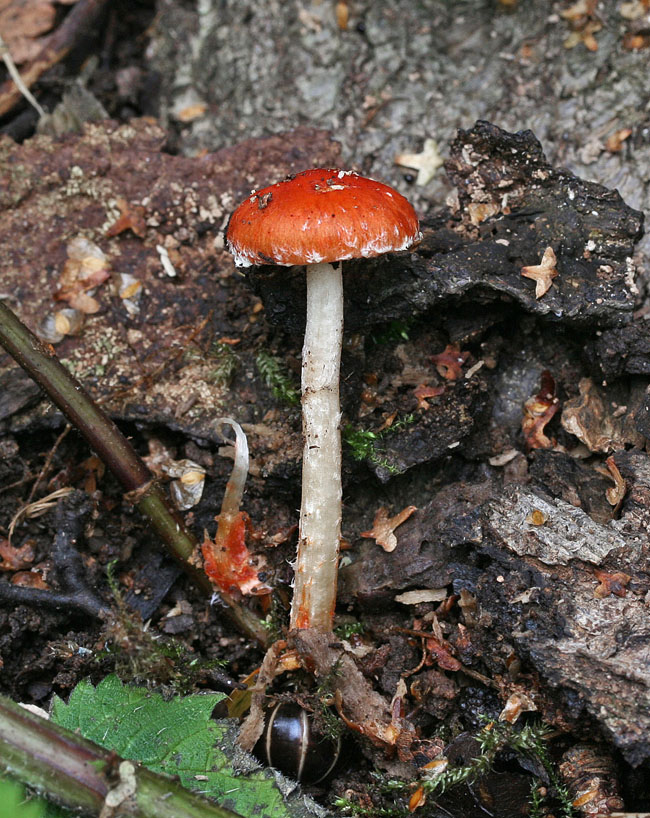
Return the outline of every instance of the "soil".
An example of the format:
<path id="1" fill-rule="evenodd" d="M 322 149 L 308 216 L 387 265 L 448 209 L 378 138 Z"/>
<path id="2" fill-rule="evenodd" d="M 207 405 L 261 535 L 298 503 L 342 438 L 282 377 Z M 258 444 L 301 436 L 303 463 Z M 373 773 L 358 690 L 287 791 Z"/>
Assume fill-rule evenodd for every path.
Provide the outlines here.
<path id="1" fill-rule="evenodd" d="M 648 248 L 641 212 L 648 207 L 647 43 L 642 14 L 630 21 L 613 1 L 582 17 L 562 17 L 569 5 L 458 2 L 349 3 L 347 26 L 333 15 L 334 3 L 161 2 L 113 3 L 88 37 L 33 88 L 50 111 L 74 88 L 60 112 L 35 134 L 37 115 L 23 103 L 0 119 L 0 295 L 30 327 L 44 333 L 55 312 L 83 300 L 64 275 L 74 241 L 82 237 L 99 249 L 108 276 L 91 290 L 99 308 L 53 345 L 57 354 L 109 413 L 164 482 L 162 467 L 189 459 L 206 472 L 201 500 L 181 513 L 195 534 L 213 533 L 233 455 L 217 419 L 233 416 L 247 433 L 252 462 L 243 505 L 253 524 L 248 548 L 263 559 L 272 595 L 241 602 L 286 632 L 300 492 L 301 424 L 295 392 L 299 385 L 304 286 L 300 273 L 262 267 L 240 276 L 223 246 L 223 232 L 231 209 L 253 189 L 310 166 L 352 166 L 396 185 L 419 209 L 424 239 L 415 251 L 346 266 L 346 332 L 343 358 L 344 516 L 337 632 L 360 671 L 376 713 L 398 713 L 405 737 L 399 753 L 357 736 L 328 784 L 310 790 L 323 805 L 342 795 L 371 812 L 397 803 L 377 788 L 375 773 L 411 782 L 441 748 L 453 767 L 476 754 L 474 732 L 514 707 L 522 725 L 541 719 L 553 729 L 549 754 L 575 800 L 590 786 L 594 793 L 575 814 L 650 810 L 650 682 L 648 608 L 650 597 L 650 313 L 645 294 Z M 18 701 L 47 705 L 54 693 L 65 698 L 82 677 L 97 681 L 115 669 L 125 678 L 185 690 L 229 689 L 259 666 L 265 652 L 181 573 L 101 463 L 8 355 L 0 356 L 0 691 Z M 556 786 L 538 761 L 507 748 L 478 783 L 461 785 L 415 809 L 422 816 L 528 815 L 531 783 L 538 779 L 549 791 L 546 815 L 559 814 Z M 395 164 L 395 153 L 423 150 L 432 134 L 438 142 L 446 170 L 417 185 L 417 169 Z M 374 535 L 380 509 L 390 518 L 410 506 L 417 508 L 394 527 L 395 549 L 385 552 Z M 556 275 L 542 295 L 521 269 L 541 267 L 551 247 Z M 141 623 L 181 646 L 173 663 L 152 649 Z M 310 703 L 308 674 L 298 684 L 279 683 L 277 691 Z M 333 646 L 301 648 L 326 666 Z M 45 508 L 29 505 L 62 490 Z"/>

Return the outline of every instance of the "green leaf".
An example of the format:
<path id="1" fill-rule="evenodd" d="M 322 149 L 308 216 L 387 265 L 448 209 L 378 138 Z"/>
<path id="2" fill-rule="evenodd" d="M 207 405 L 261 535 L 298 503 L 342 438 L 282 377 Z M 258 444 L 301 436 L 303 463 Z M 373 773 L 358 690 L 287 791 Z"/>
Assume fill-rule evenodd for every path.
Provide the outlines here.
<path id="1" fill-rule="evenodd" d="M 72 692 L 67 705 L 56 696 L 53 703 L 52 718 L 55 723 L 80 732 L 82 736 L 130 760 L 139 761 L 152 771 L 178 776 L 183 786 L 214 799 L 219 804 L 243 815 L 258 818 L 296 818 L 325 812 L 312 802 L 305 801 L 297 786 L 293 787 L 268 769 L 262 769 L 254 759 L 239 748 L 235 741 L 238 725 L 231 720 L 213 720 L 210 715 L 224 694 L 198 694 L 164 700 L 161 695 L 140 687 L 125 685 L 113 674 L 94 687 L 87 681 L 80 682 Z"/>
<path id="2" fill-rule="evenodd" d="M 9 778 L 1 778 L 0 783 L 0 818 L 43 818 L 47 805 L 45 801 L 38 797 L 30 798 L 22 784 Z"/>

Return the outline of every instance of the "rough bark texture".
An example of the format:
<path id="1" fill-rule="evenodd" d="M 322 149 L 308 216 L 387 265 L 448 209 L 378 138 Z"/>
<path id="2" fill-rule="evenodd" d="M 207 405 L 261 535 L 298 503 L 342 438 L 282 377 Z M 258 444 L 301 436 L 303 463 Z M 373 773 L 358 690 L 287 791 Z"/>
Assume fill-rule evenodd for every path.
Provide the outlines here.
<path id="1" fill-rule="evenodd" d="M 579 36 L 571 46 L 570 22 L 559 14 L 572 4 L 532 0 L 509 7 L 493 2 L 430 0 L 397 0 L 388 4 L 362 0 L 349 4 L 350 16 L 346 30 L 337 27 L 334 2 L 270 0 L 262 10 L 254 0 L 203 0 L 195 10 L 162 0 L 151 56 L 163 76 L 163 114 L 171 124 L 186 105 L 199 100 L 208 104 L 206 115 L 183 127 L 179 142 L 185 150 L 214 149 L 246 136 L 278 132 L 305 123 L 329 129 L 342 143 L 344 161 L 397 186 L 417 201 L 423 212 L 442 200 L 449 189 L 442 175 L 410 191 L 394 161 L 396 154 L 421 150 L 424 138 L 436 138 L 443 152 L 458 128 L 466 128 L 477 119 L 489 120 L 512 132 L 529 127 L 542 142 L 551 162 L 619 191 L 634 208 L 649 209 L 650 185 L 645 169 L 650 162 L 647 113 L 648 49 L 632 49 L 627 38 L 640 24 L 625 18 L 616 0 L 598 2 L 596 16 L 603 27 L 595 33 L 596 50 L 588 50 Z M 632 130 L 619 149 L 606 147 L 608 138 L 624 127 Z M 187 40 L 174 35 L 180 29 L 193 32 Z M 641 249 L 647 260 L 650 242 L 646 237 Z"/>

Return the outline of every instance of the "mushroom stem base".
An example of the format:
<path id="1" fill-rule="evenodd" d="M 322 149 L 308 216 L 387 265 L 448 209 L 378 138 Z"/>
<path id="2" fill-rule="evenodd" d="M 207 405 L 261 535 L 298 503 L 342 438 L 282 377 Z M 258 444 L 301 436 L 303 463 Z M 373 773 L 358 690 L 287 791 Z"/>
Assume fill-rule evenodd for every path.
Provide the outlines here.
<path id="1" fill-rule="evenodd" d="M 299 545 L 295 571 L 295 583 L 291 614 L 291 628 L 313 628 L 326 632 L 332 629 L 336 595 L 341 519 L 341 457 L 339 379 L 343 326 L 343 295 L 341 266 L 322 263 L 307 266 L 307 314 L 302 363 L 302 400 L 304 441 Z"/>

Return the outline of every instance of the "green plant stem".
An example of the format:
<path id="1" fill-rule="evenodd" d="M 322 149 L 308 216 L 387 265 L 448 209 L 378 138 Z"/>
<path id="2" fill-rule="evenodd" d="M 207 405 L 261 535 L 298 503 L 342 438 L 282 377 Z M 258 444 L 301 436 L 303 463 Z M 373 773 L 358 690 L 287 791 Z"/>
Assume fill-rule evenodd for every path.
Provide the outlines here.
<path id="1" fill-rule="evenodd" d="M 204 592 L 211 593 L 214 589 L 205 572 L 190 559 L 197 546 L 196 538 L 185 526 L 180 516 L 174 511 L 161 488 L 153 479 L 147 467 L 115 424 L 93 400 L 80 383 L 73 378 L 56 357 L 51 347 L 42 343 L 17 317 L 4 303 L 0 300 L 0 344 L 47 394 L 68 420 L 82 435 L 123 486 L 128 498 L 150 522 L 170 553 Z M 255 615 L 227 594 L 220 595 L 238 628 L 265 646 L 269 636 Z"/>
<path id="2" fill-rule="evenodd" d="M 123 759 L 91 742 L 26 710 L 5 697 L 0 696 L 0 771 L 14 776 L 42 795 L 64 806 L 87 814 L 98 815 L 105 803 L 107 795 L 119 785 Z M 154 773 L 131 761 L 134 772 L 132 794 L 123 801 L 118 808 L 120 816 L 135 818 L 241 818 L 238 814 L 209 802 L 182 787 L 173 779 Z"/>

